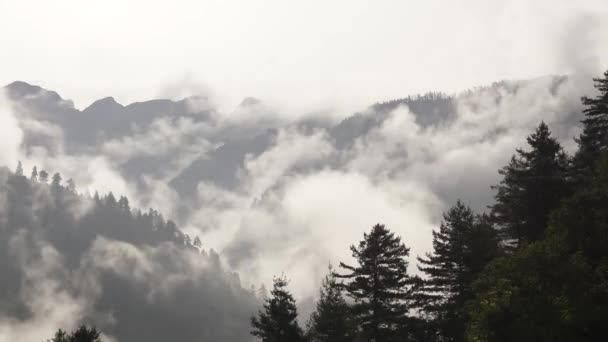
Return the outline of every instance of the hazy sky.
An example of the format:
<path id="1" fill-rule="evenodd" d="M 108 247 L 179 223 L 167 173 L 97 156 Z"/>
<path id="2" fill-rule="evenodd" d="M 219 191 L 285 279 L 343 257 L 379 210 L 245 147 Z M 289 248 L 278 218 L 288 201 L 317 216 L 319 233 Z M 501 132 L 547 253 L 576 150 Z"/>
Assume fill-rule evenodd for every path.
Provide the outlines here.
<path id="1" fill-rule="evenodd" d="M 552 73 L 570 73 L 583 64 L 605 67 L 608 56 L 608 39 L 608 2 L 604 0 L 522 0 L 500 1 L 476 0 L 374 0 L 323 1 L 247 0 L 128 0 L 83 1 L 79 0 L 0 0 L 0 83 L 22 80 L 56 90 L 82 108 L 100 97 L 112 95 L 123 103 L 158 96 L 177 97 L 194 93 L 211 92 L 222 105 L 231 106 L 246 96 L 253 96 L 299 111 L 339 104 L 349 109 L 376 101 L 435 89 L 451 92 L 505 78 L 526 78 Z"/>

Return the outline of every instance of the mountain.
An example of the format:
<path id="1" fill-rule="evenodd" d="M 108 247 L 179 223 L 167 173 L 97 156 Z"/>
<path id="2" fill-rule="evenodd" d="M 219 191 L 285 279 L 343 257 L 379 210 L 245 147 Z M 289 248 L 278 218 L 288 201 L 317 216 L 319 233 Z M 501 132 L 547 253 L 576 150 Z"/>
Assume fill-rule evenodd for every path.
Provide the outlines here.
<path id="1" fill-rule="evenodd" d="M 109 140 L 122 138 L 132 132 L 133 128 L 137 127 L 144 130 L 156 120 L 164 117 L 177 118 L 188 118 L 196 122 L 209 120 L 213 114 L 211 109 L 207 108 L 199 111 L 199 106 L 195 104 L 200 98 L 187 98 L 177 101 L 162 99 L 134 103 L 124 106 L 118 103 L 111 96 L 96 101 L 82 111 L 75 109 L 72 101 L 65 100 L 55 92 L 23 82 L 17 81 L 3 87 L 8 99 L 17 104 L 14 108 L 16 113 L 22 118 L 34 118 L 59 127 L 63 132 L 63 143 L 68 152 L 81 152 Z M 38 132 L 30 131 L 25 129 L 26 140 L 32 140 Z"/>
<path id="2" fill-rule="evenodd" d="M 499 107 L 511 105 L 513 99 L 531 90 L 546 89 L 549 96 L 558 96 L 559 91 L 568 86 L 566 77 L 548 77 L 532 80 L 499 82 L 455 95 L 432 93 L 376 103 L 332 125 L 306 117 L 292 121 L 282 118 L 259 99 L 246 98 L 230 113 L 220 113 L 211 106 L 205 97 L 190 97 L 178 101 L 158 99 L 123 105 L 108 97 L 96 101 L 82 111 L 75 109 L 72 102 L 64 99 L 56 92 L 22 82 L 11 83 L 4 88 L 22 123 L 28 120 L 38 120 L 56 128 L 50 132 L 29 128 L 23 123 L 25 149 L 42 148 L 51 154 L 63 152 L 72 155 L 84 154 L 106 156 L 127 180 L 143 188 L 142 177 L 161 179 L 182 197 L 190 198 L 196 194 L 197 185 L 206 182 L 230 191 L 237 187 L 247 159 L 256 158 L 276 145 L 279 132 L 289 130 L 308 136 L 322 131 L 332 145 L 342 156 L 322 163 L 318 167 L 342 168 L 348 162 L 356 143 L 365 141 L 370 133 L 381 128 L 397 108 L 406 108 L 413 115 L 415 123 L 423 130 L 450 125 L 463 109 L 475 111 L 490 105 Z M 568 110 L 556 133 L 567 139 L 571 138 L 569 127 L 578 126 L 577 106 Z"/>
<path id="3" fill-rule="evenodd" d="M 42 181 L 0 169 L 0 273 L 10 279 L 0 283 L 0 332 L 4 321 L 19 322 L 28 330 L 34 330 L 43 317 L 57 327 L 68 321 L 92 322 L 121 341 L 248 341 L 248 319 L 259 304 L 248 285 L 270 280 L 277 267 L 310 282 L 318 265 L 337 258 L 334 249 L 326 244 L 360 232 L 359 222 L 367 220 L 379 210 L 398 222 L 416 222 L 402 225 L 402 234 L 416 242 L 412 255 L 424 252 L 426 229 L 436 222 L 431 215 L 459 197 L 481 212 L 493 198 L 489 186 L 497 183 L 496 165 L 506 163 L 514 149 L 540 120 L 545 120 L 558 140 L 567 146 L 577 133 L 580 107 L 576 84 L 560 76 L 532 80 L 501 82 L 453 95 L 435 93 L 379 102 L 333 123 L 313 116 L 290 119 L 257 99 L 247 98 L 231 111 L 219 112 L 205 97 L 191 97 L 179 100 L 157 99 L 124 105 L 108 96 L 81 110 L 56 92 L 22 82 L 13 82 L 4 88 L 23 136 L 18 153 L 28 168 L 57 169 L 77 184 L 64 180 Z M 128 194 L 131 201 L 109 194 L 85 195 L 100 188 Z M 178 227 L 203 236 L 202 249 Z M 308 292 L 301 292 L 304 304 L 313 302 Z M 156 209 L 139 211 L 130 206 Z"/>

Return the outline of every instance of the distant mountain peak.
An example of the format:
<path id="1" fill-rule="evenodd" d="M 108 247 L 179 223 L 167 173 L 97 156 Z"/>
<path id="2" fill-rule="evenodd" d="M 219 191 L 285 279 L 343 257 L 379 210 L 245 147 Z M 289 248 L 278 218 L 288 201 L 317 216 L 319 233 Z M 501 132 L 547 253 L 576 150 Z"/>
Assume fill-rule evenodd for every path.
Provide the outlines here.
<path id="1" fill-rule="evenodd" d="M 63 100 L 56 91 L 47 90 L 39 86 L 30 84 L 26 82 L 22 81 L 15 81 L 3 87 L 7 90 L 8 95 L 12 98 L 23 98 L 29 96 L 44 94 L 48 98 L 55 101 L 59 101 Z"/>
<path id="2" fill-rule="evenodd" d="M 86 108 L 84 110 L 85 112 L 89 111 L 110 111 L 116 109 L 122 109 L 124 106 L 119 103 L 112 97 L 106 97 L 101 99 L 94 102 Z"/>
<path id="3" fill-rule="evenodd" d="M 15 81 L 5 86 L 5 88 L 6 88 L 14 90 L 21 90 L 25 92 L 37 92 L 41 90 L 42 88 L 38 86 L 30 84 L 26 82 L 22 81 Z"/>
<path id="4" fill-rule="evenodd" d="M 57 92 L 45 89 L 37 85 L 33 85 L 23 81 L 16 81 L 7 85 L 3 88 L 7 96 L 10 100 L 23 102 L 39 110 L 43 109 L 47 111 L 51 110 L 51 108 L 58 109 L 58 108 L 70 110 L 75 110 L 74 103 L 70 100 L 63 99 Z"/>

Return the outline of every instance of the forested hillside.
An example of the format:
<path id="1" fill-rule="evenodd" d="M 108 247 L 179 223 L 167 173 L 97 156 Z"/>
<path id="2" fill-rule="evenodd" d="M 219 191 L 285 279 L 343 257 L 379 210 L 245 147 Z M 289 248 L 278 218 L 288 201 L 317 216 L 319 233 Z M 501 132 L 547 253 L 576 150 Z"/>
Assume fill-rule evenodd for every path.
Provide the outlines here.
<path id="1" fill-rule="evenodd" d="M 117 198 L 111 193 L 100 196 L 78 194 L 72 180 L 63 181 L 57 172 L 51 178 L 46 171 L 35 169 L 26 175 L 20 164 L 14 172 L 0 168 L 0 290 L 0 317 L 9 318 L 8 325 L 0 325 L 0 337 L 8 331 L 22 329 L 34 336 L 37 330 L 46 328 L 41 322 L 67 328 L 78 322 L 93 322 L 105 334 L 121 341 L 168 341 L 179 335 L 182 340 L 244 341 L 248 339 L 247 332 L 238 321 L 246 321 L 257 301 L 251 291 L 243 289 L 237 275 L 223 268 L 217 254 L 212 250 L 204 250 L 198 237 L 192 238 L 180 231 L 174 223 L 152 209 L 146 212 L 131 208 L 126 197 Z M 69 322 L 65 321 L 64 313 L 71 317 Z"/>

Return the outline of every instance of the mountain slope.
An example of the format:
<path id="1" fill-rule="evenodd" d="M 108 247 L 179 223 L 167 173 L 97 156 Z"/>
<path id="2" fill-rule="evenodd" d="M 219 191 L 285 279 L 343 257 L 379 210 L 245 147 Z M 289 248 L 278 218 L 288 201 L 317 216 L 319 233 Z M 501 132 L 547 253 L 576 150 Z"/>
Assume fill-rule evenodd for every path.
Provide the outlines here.
<path id="1" fill-rule="evenodd" d="M 35 325 L 41 319 L 56 325 L 84 323 L 95 324 L 106 334 L 124 341 L 246 341 L 250 339 L 247 324 L 249 316 L 258 303 L 254 296 L 242 288 L 237 275 L 223 269 L 218 256 L 213 250 L 199 252 L 198 240 L 194 241 L 180 231 L 173 222 L 164 220 L 154 209 L 146 213 L 131 209 L 126 198 L 117 199 L 111 194 L 103 197 L 78 195 L 74 190 L 61 185 L 58 178 L 50 184 L 40 180 L 32 180 L 2 168 L 0 174 L 0 275 L 0 331 L 7 320 L 10 326 L 22 325 L 33 331 L 45 328 Z"/>

